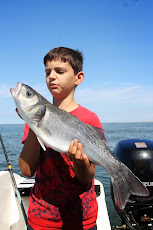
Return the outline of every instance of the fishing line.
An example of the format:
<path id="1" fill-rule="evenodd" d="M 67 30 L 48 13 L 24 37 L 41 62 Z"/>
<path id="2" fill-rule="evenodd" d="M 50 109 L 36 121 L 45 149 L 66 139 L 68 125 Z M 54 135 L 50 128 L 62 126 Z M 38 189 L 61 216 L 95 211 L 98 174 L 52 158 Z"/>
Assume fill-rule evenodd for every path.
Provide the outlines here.
<path id="1" fill-rule="evenodd" d="M 7 154 L 6 151 L 2 138 L 1 133 L 0 135 L 0 139 L 4 154 L 7 162 L 8 168 L 11 178 L 11 180 L 12 180 L 15 192 L 19 201 L 19 202 L 22 212 L 26 225 L 27 225 L 27 217 L 24 207 L 21 197 L 20 193 L 17 187 L 16 181 L 14 176 L 10 162 Z"/>

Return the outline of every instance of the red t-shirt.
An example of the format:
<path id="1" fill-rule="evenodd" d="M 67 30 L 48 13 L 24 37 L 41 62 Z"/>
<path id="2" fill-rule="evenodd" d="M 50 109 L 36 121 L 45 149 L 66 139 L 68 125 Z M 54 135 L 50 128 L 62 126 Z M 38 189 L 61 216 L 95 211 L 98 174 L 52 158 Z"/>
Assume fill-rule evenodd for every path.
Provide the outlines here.
<path id="1" fill-rule="evenodd" d="M 94 178 L 91 184 L 85 185 L 81 185 L 77 179 L 75 175 L 73 166 L 73 162 L 68 159 L 68 154 L 62 154 L 55 151 L 48 147 L 46 152 L 41 149 L 40 160 L 36 174 L 35 183 L 31 193 L 28 214 L 28 222 L 31 227 L 35 230 L 60 229 L 71 230 L 69 229 L 86 230 L 92 228 L 96 223 L 98 207 L 97 203 L 96 196 L 94 189 Z M 96 127 L 102 128 L 100 121 L 96 114 L 83 107 L 79 105 L 79 107 L 70 113 L 77 117 L 83 122 Z M 22 142 L 24 142 L 27 137 L 29 129 L 28 125 L 26 123 Z"/>

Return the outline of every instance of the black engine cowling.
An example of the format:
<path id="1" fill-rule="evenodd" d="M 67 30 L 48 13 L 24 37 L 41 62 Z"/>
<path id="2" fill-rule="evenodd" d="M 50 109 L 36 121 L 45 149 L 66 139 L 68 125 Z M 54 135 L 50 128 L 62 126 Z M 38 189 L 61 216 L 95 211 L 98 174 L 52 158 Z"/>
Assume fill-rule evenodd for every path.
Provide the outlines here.
<path id="1" fill-rule="evenodd" d="M 153 142 L 152 140 L 144 139 L 126 139 L 128 140 L 123 140 L 119 141 L 115 147 L 113 152 L 115 156 L 129 168 L 142 182 L 148 189 L 150 193 L 150 197 L 140 197 L 131 195 L 127 204 L 124 210 L 125 211 L 122 211 L 118 210 L 115 204 L 115 202 L 114 205 L 118 213 L 121 217 L 123 221 L 123 223 L 126 223 L 126 220 L 131 221 L 132 225 L 130 226 L 136 226 L 136 224 L 142 228 L 130 228 L 133 229 L 153 229 L 147 226 L 152 226 L 153 212 Z M 113 194 L 112 183 L 111 185 L 111 189 L 112 197 L 113 201 L 114 201 Z M 127 216 L 124 215 L 126 214 Z"/>

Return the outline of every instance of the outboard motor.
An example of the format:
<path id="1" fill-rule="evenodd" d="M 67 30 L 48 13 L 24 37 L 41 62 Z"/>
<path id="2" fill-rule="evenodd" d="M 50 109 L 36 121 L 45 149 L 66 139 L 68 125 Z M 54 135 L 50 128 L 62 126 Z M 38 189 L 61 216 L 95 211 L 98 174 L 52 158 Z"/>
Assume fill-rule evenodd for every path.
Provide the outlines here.
<path id="1" fill-rule="evenodd" d="M 124 226 L 124 229 L 134 229 L 132 230 L 139 229 L 153 229 L 153 141 L 145 139 L 128 139 L 119 141 L 113 151 L 114 155 L 130 169 L 141 181 L 148 189 L 150 193 L 150 197 L 140 197 L 131 195 L 127 204 L 124 210 L 118 210 L 118 209 L 113 201 L 115 208 L 120 216 L 122 220 L 122 226 Z M 111 183 L 111 188 L 112 200 L 114 201 L 113 192 L 112 185 Z"/>

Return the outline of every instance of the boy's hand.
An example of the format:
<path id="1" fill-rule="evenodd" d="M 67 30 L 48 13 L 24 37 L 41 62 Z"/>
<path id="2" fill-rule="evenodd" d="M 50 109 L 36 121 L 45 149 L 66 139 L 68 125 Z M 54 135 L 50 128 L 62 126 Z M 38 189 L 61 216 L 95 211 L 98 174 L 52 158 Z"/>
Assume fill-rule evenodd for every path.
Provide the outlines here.
<path id="1" fill-rule="evenodd" d="M 68 150 L 69 156 L 70 158 L 71 156 L 74 157 L 78 165 L 80 165 L 80 166 L 84 164 L 87 168 L 90 167 L 91 164 L 86 154 L 83 153 L 83 148 L 81 143 L 79 143 L 77 139 L 75 139 L 70 143 L 69 152 Z"/>
<path id="2" fill-rule="evenodd" d="M 81 184 L 85 185 L 91 183 L 93 178 L 95 174 L 95 165 L 92 163 L 90 163 L 89 159 L 86 154 L 83 153 L 83 147 L 81 143 L 76 139 L 74 139 L 71 143 L 68 151 L 69 155 L 72 159 L 74 166 L 74 171 L 77 178 Z"/>

